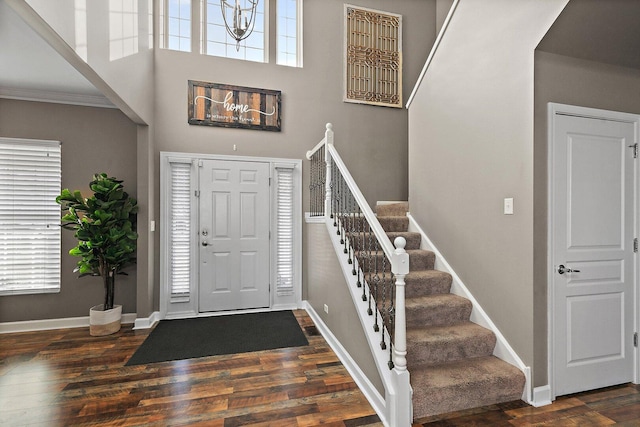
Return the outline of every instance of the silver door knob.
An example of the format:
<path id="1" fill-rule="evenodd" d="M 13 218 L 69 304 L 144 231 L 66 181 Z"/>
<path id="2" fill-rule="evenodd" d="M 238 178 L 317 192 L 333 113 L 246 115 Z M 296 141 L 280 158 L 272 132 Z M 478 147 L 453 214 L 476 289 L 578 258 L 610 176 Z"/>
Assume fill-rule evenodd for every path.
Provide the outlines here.
<path id="1" fill-rule="evenodd" d="M 567 268 L 562 264 L 558 266 L 558 270 L 557 270 L 559 274 L 578 272 L 580 272 L 580 270 L 568 268 Z"/>
<path id="2" fill-rule="evenodd" d="M 205 247 L 209 245 L 207 241 L 205 240 L 203 241 L 202 242 L 202 246 L 206 246 Z"/>

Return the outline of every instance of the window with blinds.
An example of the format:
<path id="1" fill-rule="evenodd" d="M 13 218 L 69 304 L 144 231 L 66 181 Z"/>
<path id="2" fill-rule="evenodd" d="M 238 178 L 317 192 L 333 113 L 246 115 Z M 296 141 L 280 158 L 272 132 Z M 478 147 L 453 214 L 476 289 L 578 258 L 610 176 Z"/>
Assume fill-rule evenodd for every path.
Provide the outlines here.
<path id="1" fill-rule="evenodd" d="M 171 174 L 171 183 L 169 212 L 170 240 L 169 246 L 170 250 L 170 281 L 169 286 L 172 302 L 179 298 L 188 299 L 190 293 L 191 273 L 191 179 L 191 162 L 170 162 Z"/>
<path id="2" fill-rule="evenodd" d="M 277 179 L 276 197 L 277 201 L 276 206 L 276 237 L 277 241 L 276 245 L 276 291 L 278 295 L 290 295 L 294 293 L 294 198 L 294 165 L 282 164 L 276 164 L 276 181 Z"/>
<path id="3" fill-rule="evenodd" d="M 59 141 L 22 140 L 18 139 L 0 138 L 0 295 L 60 292 L 61 231 L 60 224 L 61 210 L 55 199 L 61 192 L 61 149 Z"/>

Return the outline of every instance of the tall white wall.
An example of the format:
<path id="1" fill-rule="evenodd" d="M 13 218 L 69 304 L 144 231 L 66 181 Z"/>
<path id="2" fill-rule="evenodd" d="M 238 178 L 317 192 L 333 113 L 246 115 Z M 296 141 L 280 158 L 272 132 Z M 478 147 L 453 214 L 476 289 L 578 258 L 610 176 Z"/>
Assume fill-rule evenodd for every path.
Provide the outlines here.
<path id="1" fill-rule="evenodd" d="M 409 199 L 411 212 L 526 364 L 534 363 L 533 202 L 534 49 L 565 5 L 568 0 L 518 0 L 487 0 L 479 1 L 461 0 L 430 66 L 409 108 Z M 503 198 L 514 197 L 514 215 L 503 215 Z"/>

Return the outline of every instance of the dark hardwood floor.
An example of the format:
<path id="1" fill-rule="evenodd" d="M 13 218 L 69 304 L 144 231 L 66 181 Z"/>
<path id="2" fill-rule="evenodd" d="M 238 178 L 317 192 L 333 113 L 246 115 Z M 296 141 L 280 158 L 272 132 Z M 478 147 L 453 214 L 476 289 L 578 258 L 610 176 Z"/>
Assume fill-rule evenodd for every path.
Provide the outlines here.
<path id="1" fill-rule="evenodd" d="M 305 311 L 294 312 L 309 341 L 309 346 L 224 356 L 219 356 L 125 367 L 126 362 L 151 331 L 133 331 L 129 324 L 118 333 L 107 337 L 89 337 L 88 328 L 70 329 L 0 335 L 0 426 L 201 426 L 313 426 L 321 424 L 335 426 L 367 426 L 379 421 L 374 411 L 329 346 L 319 334 Z"/>
<path id="2" fill-rule="evenodd" d="M 0 335 L 0 426 L 250 426 L 382 426 L 377 416 L 347 372 L 316 329 L 305 311 L 294 312 L 309 341 L 309 346 L 304 347 L 132 366 L 124 364 L 151 331 L 133 331 L 130 325 L 109 337 L 89 337 L 88 328 L 68 329 Z M 414 427 L 429 426 L 640 426 L 640 387 L 630 384 L 560 398 L 550 406 L 535 408 L 519 401 L 416 420 Z"/>

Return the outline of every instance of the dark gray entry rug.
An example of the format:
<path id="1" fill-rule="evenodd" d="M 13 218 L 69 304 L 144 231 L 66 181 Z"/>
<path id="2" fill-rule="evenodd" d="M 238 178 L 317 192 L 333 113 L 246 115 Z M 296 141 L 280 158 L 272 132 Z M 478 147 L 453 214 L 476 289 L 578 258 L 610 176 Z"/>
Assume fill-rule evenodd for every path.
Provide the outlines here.
<path id="1" fill-rule="evenodd" d="M 171 320 L 161 320 L 151 333 L 126 364 L 127 366 L 218 355 L 242 353 L 290 347 L 307 346 L 308 342 L 292 311 L 271 312 L 216 316 L 200 318 Z"/>

